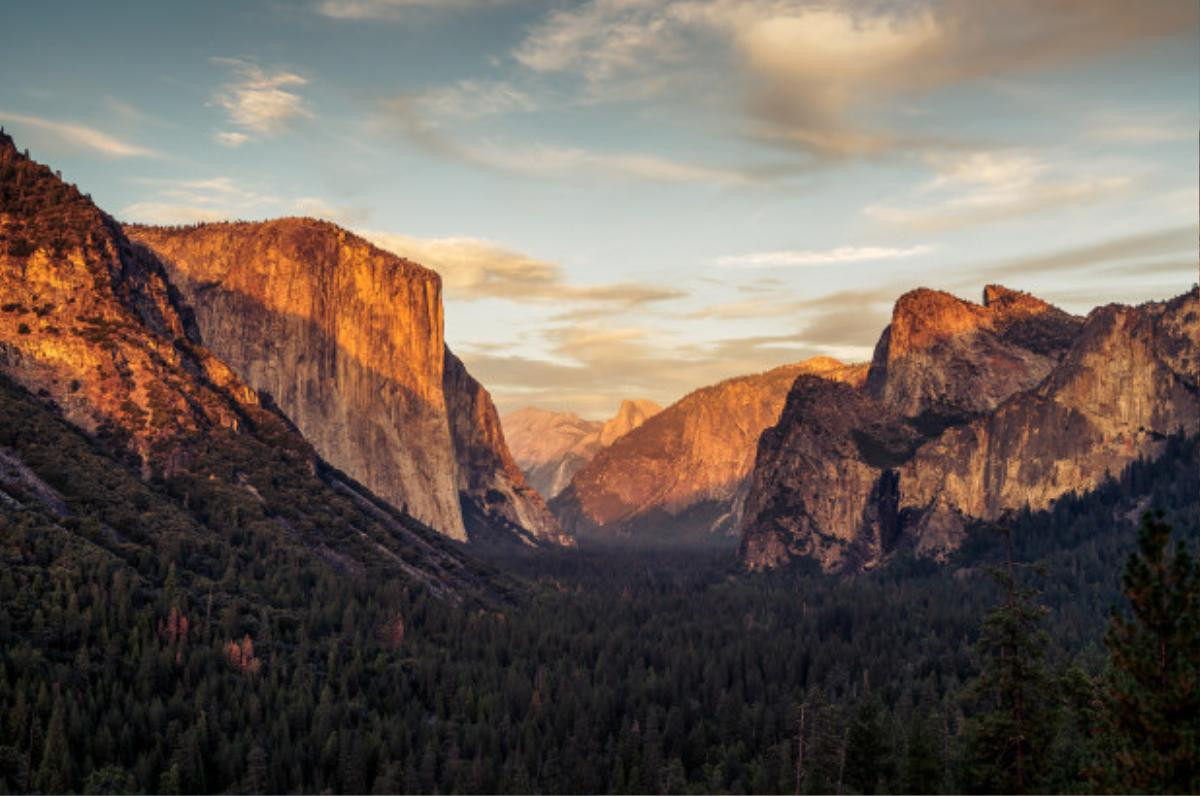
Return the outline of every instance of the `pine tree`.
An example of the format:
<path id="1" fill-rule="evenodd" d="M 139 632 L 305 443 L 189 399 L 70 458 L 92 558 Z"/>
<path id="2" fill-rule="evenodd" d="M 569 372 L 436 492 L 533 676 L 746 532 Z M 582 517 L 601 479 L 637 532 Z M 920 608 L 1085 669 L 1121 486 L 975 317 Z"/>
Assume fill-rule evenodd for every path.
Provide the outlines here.
<path id="1" fill-rule="evenodd" d="M 1040 624 L 1048 610 L 1036 602 L 1037 590 L 1019 585 L 1013 560 L 1011 533 L 1003 529 L 1006 539 L 1007 565 L 992 572 L 1004 592 L 1003 600 L 984 620 L 976 650 L 981 671 L 968 690 L 975 709 L 967 724 L 968 783 L 980 791 L 1022 794 L 1036 787 L 1045 770 L 1044 757 L 1054 733 L 1054 700 L 1050 698 L 1051 682 L 1044 661 L 1047 637 Z"/>
<path id="2" fill-rule="evenodd" d="M 1113 666 L 1108 693 L 1117 786 L 1134 791 L 1200 793 L 1200 569 L 1185 543 L 1178 543 L 1172 556 L 1167 553 L 1173 526 L 1164 521 L 1161 510 L 1144 514 L 1138 536 L 1138 550 L 1129 557 L 1122 580 L 1123 590 L 1132 611 L 1132 617 L 1114 611 L 1106 639 Z"/>
<path id="3" fill-rule="evenodd" d="M 848 728 L 844 782 L 848 789 L 856 792 L 868 794 L 883 791 L 893 775 L 894 760 L 887 727 L 885 707 L 879 695 L 872 692 L 861 699 Z"/>
<path id="4" fill-rule="evenodd" d="M 47 793 L 64 793 L 72 789 L 72 758 L 67 738 L 66 727 L 65 705 L 62 695 L 57 693 L 37 776 L 38 789 Z"/>

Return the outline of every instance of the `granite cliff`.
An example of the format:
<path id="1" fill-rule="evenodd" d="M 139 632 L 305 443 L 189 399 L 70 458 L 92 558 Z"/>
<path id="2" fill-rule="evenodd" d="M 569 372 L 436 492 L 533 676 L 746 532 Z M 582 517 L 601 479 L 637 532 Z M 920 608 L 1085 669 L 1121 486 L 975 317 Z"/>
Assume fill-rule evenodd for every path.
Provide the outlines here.
<path id="1" fill-rule="evenodd" d="M 385 252 L 333 224 L 307 219 L 285 219 L 259 223 L 220 223 L 172 228 L 128 226 L 128 235 L 161 258 L 173 283 L 193 308 L 202 340 L 255 389 L 269 394 L 323 457 L 393 504 L 455 539 L 467 539 L 461 500 L 471 501 L 483 516 L 499 517 L 540 539 L 566 542 L 557 522 L 511 461 L 491 399 L 444 345 L 440 277 L 431 270 Z"/>
<path id="2" fill-rule="evenodd" d="M 473 517 L 482 517 L 493 530 L 508 530 L 527 541 L 546 541 L 566 546 L 574 545 L 573 538 L 565 534 L 538 492 L 526 483 L 523 473 L 509 452 L 498 413 L 488 392 L 468 372 L 460 360 L 446 348 L 444 371 L 445 396 L 453 444 L 458 464 L 458 489 L 463 501 L 471 504 L 463 514 L 469 526 Z M 486 528 L 468 528 L 475 533 L 488 533 Z"/>
<path id="3" fill-rule="evenodd" d="M 490 588 L 436 532 L 387 504 L 321 458 L 269 398 L 259 394 L 201 342 L 195 320 L 161 262 L 75 188 L 16 149 L 11 139 L 0 131 L 0 399 L 7 418 L 24 417 L 32 428 L 51 429 L 63 447 L 7 429 L 15 448 L 0 450 L 7 507 L 38 504 L 65 522 L 76 508 L 40 479 L 59 480 L 76 462 L 51 466 L 68 448 L 83 448 L 95 483 L 63 485 L 73 494 L 103 495 L 108 506 L 87 545 L 112 547 L 125 557 L 139 544 L 163 551 L 180 560 L 181 579 L 219 577 L 221 564 L 214 551 L 241 557 L 255 545 L 271 545 L 289 555 L 320 558 L 333 569 L 356 577 L 373 571 L 424 583 L 436 593 L 460 595 Z M 200 570 L 190 571 L 185 561 L 204 560 Z M 36 455 L 24 462 L 21 444 Z"/>
<path id="4" fill-rule="evenodd" d="M 970 521 L 999 519 L 1007 510 L 1044 507 L 1068 491 L 1086 491 L 1138 456 L 1156 456 L 1167 433 L 1200 431 L 1200 318 L 1195 291 L 1169 302 L 1097 308 L 1083 320 L 1026 294 L 990 285 L 980 306 L 936 291 L 918 290 L 901 297 L 878 344 L 865 385 L 858 389 L 807 376 L 795 381 L 778 423 L 763 433 L 747 499 L 739 551 L 749 569 L 769 568 L 797 557 L 814 557 L 826 570 L 876 567 L 896 548 L 910 545 L 920 554 L 941 557 L 960 543 Z"/>
<path id="5" fill-rule="evenodd" d="M 568 487 L 550 503 L 566 528 L 577 534 L 626 537 L 712 539 L 730 535 L 737 530 L 757 441 L 763 429 L 776 422 L 791 384 L 803 373 L 821 373 L 834 380 L 861 383 L 865 375 L 865 366 L 851 366 L 823 357 L 753 375 L 735 378 L 692 392 L 598 452 L 592 460 L 577 472 Z"/>
<path id="6" fill-rule="evenodd" d="M 615 416 L 605 421 L 588 421 L 568 412 L 556 412 L 530 407 L 510 413 L 502 418 L 505 434 L 514 457 L 532 486 L 549 500 L 566 488 L 574 474 L 591 460 L 599 450 L 610 445 L 623 435 L 643 424 L 649 418 L 661 411 L 661 407 L 649 400 L 623 400 Z"/>

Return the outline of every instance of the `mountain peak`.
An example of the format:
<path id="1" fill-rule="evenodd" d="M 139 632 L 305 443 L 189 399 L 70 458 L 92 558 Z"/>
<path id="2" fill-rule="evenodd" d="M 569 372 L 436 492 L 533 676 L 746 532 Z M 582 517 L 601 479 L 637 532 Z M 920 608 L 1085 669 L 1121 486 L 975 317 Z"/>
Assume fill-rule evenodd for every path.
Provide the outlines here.
<path id="1" fill-rule="evenodd" d="M 990 284 L 984 287 L 983 296 L 983 306 L 995 313 L 1011 316 L 1016 315 L 1033 315 L 1045 313 L 1063 313 L 1060 309 L 1049 303 L 1027 292 L 1012 289 L 996 284 Z"/>
<path id="2" fill-rule="evenodd" d="M 989 325 L 990 318 L 984 308 L 946 292 L 919 287 L 902 295 L 895 303 L 890 330 L 889 355 L 894 358 L 915 350 L 927 348 L 940 340 L 970 332 Z"/>
<path id="3" fill-rule="evenodd" d="M 621 403 L 616 415 L 604 423 L 599 433 L 599 442 L 602 447 L 607 447 L 619 438 L 643 423 L 649 418 L 661 411 L 661 407 L 652 401 L 641 399 L 634 400 L 624 399 Z"/>

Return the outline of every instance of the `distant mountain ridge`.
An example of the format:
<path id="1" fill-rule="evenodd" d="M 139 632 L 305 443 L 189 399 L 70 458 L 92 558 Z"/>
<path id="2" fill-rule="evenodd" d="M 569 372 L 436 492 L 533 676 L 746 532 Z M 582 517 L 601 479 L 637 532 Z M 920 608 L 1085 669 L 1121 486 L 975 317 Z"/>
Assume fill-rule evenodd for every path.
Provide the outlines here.
<path id="1" fill-rule="evenodd" d="M 623 435 L 636 428 L 661 410 L 660 406 L 649 400 L 623 400 L 616 414 L 605 421 L 587 421 L 570 412 L 556 412 L 527 406 L 502 417 L 505 434 L 514 457 L 529 481 L 546 499 L 552 499 L 568 485 L 575 473 L 590 461 L 599 450 L 610 445 Z"/>
<path id="2" fill-rule="evenodd" d="M 826 570 L 878 567 L 895 549 L 914 548 L 918 554 L 942 557 L 962 543 L 967 525 L 976 520 L 996 521 L 1008 510 L 1044 508 L 1063 493 L 1088 491 L 1138 457 L 1158 455 L 1167 434 L 1200 432 L 1200 302 L 1195 289 L 1170 301 L 1096 308 L 1085 319 L 1070 315 L 1030 295 L 991 284 L 979 305 L 924 288 L 901 296 L 877 346 L 865 384 L 859 388 L 808 375 L 796 380 L 778 422 L 762 433 L 741 529 L 740 555 L 748 569 L 770 568 L 797 558 L 815 558 Z"/>
<path id="3" fill-rule="evenodd" d="M 576 534 L 609 537 L 714 541 L 737 532 L 758 437 L 764 428 L 776 422 L 791 384 L 803 373 L 821 373 L 832 379 L 860 384 L 866 376 L 866 365 L 847 365 L 826 356 L 760 373 L 738 377 L 694 391 L 652 417 L 602 450 L 576 473 L 569 486 L 550 503 L 566 529 Z"/>

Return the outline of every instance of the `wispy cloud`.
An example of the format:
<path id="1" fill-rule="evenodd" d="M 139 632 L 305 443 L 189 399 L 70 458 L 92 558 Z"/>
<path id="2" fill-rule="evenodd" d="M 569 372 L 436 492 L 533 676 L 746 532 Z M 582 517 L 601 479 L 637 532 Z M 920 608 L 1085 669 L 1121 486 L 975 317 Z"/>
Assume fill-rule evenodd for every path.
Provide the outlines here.
<path id="1" fill-rule="evenodd" d="M 472 118 L 514 112 L 529 112 L 537 109 L 538 104 L 533 97 L 505 81 L 475 80 L 467 79 L 450 85 L 433 88 L 412 98 L 413 103 L 427 115 L 445 118 Z"/>
<path id="2" fill-rule="evenodd" d="M 888 260 L 911 257 L 931 251 L 932 247 L 925 244 L 907 247 L 844 246 L 825 250 L 782 250 L 720 257 L 715 261 L 718 266 L 737 268 L 769 268 L 831 265 Z"/>
<path id="3" fill-rule="evenodd" d="M 57 140 L 61 144 L 91 151 L 110 158 L 127 158 L 134 157 L 157 158 L 164 157 L 159 151 L 128 142 L 91 127 L 76 123 L 47 119 L 39 116 L 11 113 L 0 110 L 0 120 L 14 123 L 34 129 Z"/>
<path id="4" fill-rule="evenodd" d="M 1053 164 L 1050 160 L 1025 152 L 1014 151 L 927 156 L 927 160 L 937 171 L 936 176 L 917 188 L 906 201 L 874 204 L 863 209 L 866 215 L 888 225 L 928 233 L 1005 220 L 1048 209 L 1084 205 L 1110 200 L 1131 188 L 1136 180 L 1131 174 L 1116 174 L 1093 167 L 1084 168 Z"/>
<path id="5" fill-rule="evenodd" d="M 1089 123 L 1087 132 L 1090 138 L 1100 141 L 1116 143 L 1137 144 L 1148 144 L 1175 141 L 1194 140 L 1196 133 L 1194 122 L 1178 116 L 1135 114 L 1109 112 L 1094 117 Z"/>
<path id="6" fill-rule="evenodd" d="M 198 222 L 267 217 L 275 215 L 302 215 L 322 218 L 342 224 L 357 224 L 366 220 L 368 214 L 362 209 L 336 206 L 319 197 L 305 196 L 290 198 L 248 187 L 228 175 L 200 179 L 132 178 L 131 183 L 149 189 L 150 196 L 126 205 L 117 213 L 121 219 L 152 224 L 184 224 Z"/>
<path id="7" fill-rule="evenodd" d="M 335 19 L 352 20 L 371 20 L 394 19 L 413 11 L 428 11 L 477 7 L 483 7 L 502 4 L 507 0 L 321 0 L 313 6 L 319 14 Z"/>
<path id="8" fill-rule="evenodd" d="M 225 110 L 231 123 L 246 132 L 222 132 L 217 134 L 217 140 L 226 145 L 238 146 L 250 139 L 250 134 L 265 137 L 279 134 L 298 120 L 312 118 L 312 113 L 301 96 L 294 89 L 308 84 L 308 79 L 294 72 L 278 69 L 263 68 L 255 62 L 244 58 L 211 58 L 212 62 L 229 68 L 233 74 L 232 78 L 221 86 L 213 96 L 214 103 Z"/>
<path id="9" fill-rule="evenodd" d="M 231 148 L 236 148 L 252 140 L 250 136 L 241 132 L 231 131 L 219 131 L 214 134 L 214 140 L 221 145 Z"/>
<path id="10" fill-rule="evenodd" d="M 1136 263 L 1150 257 L 1160 266 L 1159 258 L 1175 255 L 1180 258 L 1174 262 L 1187 263 L 1194 277 L 1196 270 L 1196 253 L 1197 231 L 1193 224 L 1110 238 L 1095 243 L 994 262 L 979 267 L 981 272 L 998 276 L 1035 276 L 1055 272 Z"/>
<path id="11" fill-rule="evenodd" d="M 531 404 L 558 410 L 566 408 L 585 416 L 609 416 L 622 399 L 636 394 L 666 406 L 696 388 L 736 376 L 740 376 L 807 359 L 822 352 L 792 335 L 768 335 L 730 338 L 698 343 L 681 343 L 643 327 L 615 327 L 610 324 L 581 324 L 569 327 L 550 327 L 544 330 L 549 349 L 545 358 L 502 354 L 468 347 L 457 350 L 475 376 L 485 382 L 503 413 Z"/>
<path id="12" fill-rule="evenodd" d="M 631 179 L 658 182 L 704 182 L 727 185 L 745 185 L 788 176 L 793 173 L 786 168 L 768 164 L 760 167 L 734 168 L 687 162 L 641 152 L 609 152 L 577 147 L 542 144 L 508 145 L 489 140 L 465 143 L 430 121 L 422 114 L 419 101 L 413 97 L 400 97 L 384 102 L 382 120 L 385 126 L 397 131 L 413 144 L 439 157 L 505 173 L 547 178 L 582 177 L 593 179 Z"/>
<path id="13" fill-rule="evenodd" d="M 560 265 L 513 251 L 487 241 L 470 238 L 421 238 L 389 233 L 367 233 L 366 237 L 384 249 L 418 262 L 439 272 L 449 298 L 463 300 L 494 298 L 526 303 L 546 303 L 597 304 L 609 307 L 628 307 L 679 298 L 685 294 L 676 289 L 641 283 L 616 283 L 593 285 L 581 285 L 570 283 Z"/>

